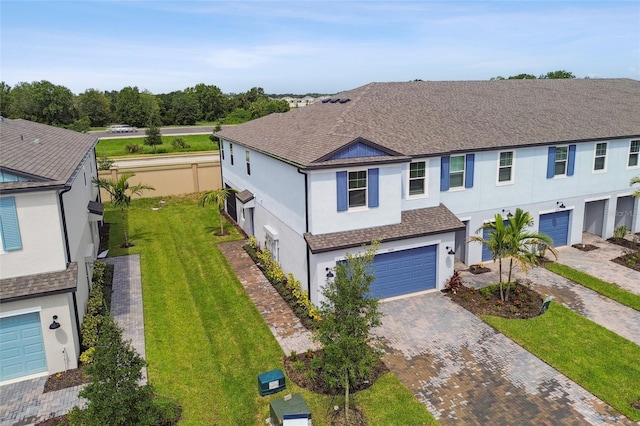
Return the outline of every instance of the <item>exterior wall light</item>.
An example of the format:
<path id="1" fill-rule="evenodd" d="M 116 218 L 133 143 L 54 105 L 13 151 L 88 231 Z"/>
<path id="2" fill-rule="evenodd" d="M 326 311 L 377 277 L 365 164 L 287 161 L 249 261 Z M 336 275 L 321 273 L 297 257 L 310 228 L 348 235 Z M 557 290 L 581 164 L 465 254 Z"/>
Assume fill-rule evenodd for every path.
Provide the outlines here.
<path id="1" fill-rule="evenodd" d="M 506 216 L 509 218 L 513 217 L 513 215 L 510 210 L 504 209 L 502 209 L 502 213 L 505 214 L 506 212 Z"/>
<path id="2" fill-rule="evenodd" d="M 566 208 L 565 204 L 561 201 L 559 201 L 555 204 L 557 204 L 558 208 L 562 209 Z"/>
<path id="3" fill-rule="evenodd" d="M 53 322 L 49 325 L 49 329 L 52 330 L 58 329 L 61 326 L 59 322 L 57 322 L 58 317 L 57 315 L 53 315 Z"/>
<path id="4" fill-rule="evenodd" d="M 326 277 L 327 278 L 329 279 L 334 277 L 334 275 L 328 266 L 327 268 L 326 266 L 326 272 L 327 270 Z"/>
<path id="5" fill-rule="evenodd" d="M 447 254 L 448 253 L 450 255 L 455 255 L 455 252 L 452 247 L 448 246 L 446 246 L 446 250 L 448 250 Z"/>

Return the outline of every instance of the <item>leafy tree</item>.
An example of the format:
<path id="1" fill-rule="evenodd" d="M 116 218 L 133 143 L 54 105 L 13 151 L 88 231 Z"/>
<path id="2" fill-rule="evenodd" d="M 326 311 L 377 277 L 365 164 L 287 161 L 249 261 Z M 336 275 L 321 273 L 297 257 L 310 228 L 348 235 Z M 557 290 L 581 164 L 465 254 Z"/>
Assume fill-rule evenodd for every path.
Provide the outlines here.
<path id="1" fill-rule="evenodd" d="M 154 190 L 153 187 L 139 183 L 139 184 L 132 186 L 129 184 L 128 179 L 136 175 L 129 173 L 125 173 L 116 181 L 104 178 L 94 178 L 94 182 L 99 188 L 103 189 L 109 193 L 113 204 L 121 209 L 121 213 L 123 221 L 124 242 L 122 247 L 132 247 L 128 240 L 126 213 L 130 205 L 132 195 L 140 195 L 146 190 Z"/>
<path id="2" fill-rule="evenodd" d="M 506 227 L 506 236 L 507 246 L 506 255 L 510 257 L 509 262 L 509 268 L 506 293 L 503 300 L 508 301 L 514 261 L 519 264 L 525 274 L 530 266 L 535 266 L 539 263 L 537 253 L 543 248 L 543 252 L 550 251 L 557 259 L 557 251 L 552 247 L 553 243 L 552 238 L 543 233 L 527 231 L 534 226 L 534 220 L 530 213 L 518 208 L 513 216 L 508 218 L 509 226 Z"/>
<path id="3" fill-rule="evenodd" d="M 81 415 L 82 424 L 91 425 L 101 425 L 108 424 L 113 426 L 146 425 L 152 426 L 158 424 L 159 413 L 154 404 L 154 395 L 153 388 L 148 384 L 141 385 L 142 368 L 147 364 L 131 346 L 130 342 L 122 340 L 122 331 L 110 316 L 105 315 L 100 328 L 98 342 L 93 355 L 93 363 L 87 367 L 88 373 L 92 379 L 90 383 L 79 392 L 79 396 L 88 399 L 88 405 Z"/>
<path id="4" fill-rule="evenodd" d="M 175 124 L 182 125 L 195 125 L 200 115 L 198 99 L 194 93 L 187 91 L 184 92 L 180 92 L 173 96 L 171 103 L 171 109 Z"/>
<path id="5" fill-rule="evenodd" d="M 576 78 L 574 74 L 570 72 L 563 70 L 556 70 L 558 71 L 549 72 L 546 74 L 539 77 L 541 79 L 572 79 Z"/>
<path id="6" fill-rule="evenodd" d="M 637 177 L 632 178 L 630 182 L 630 186 L 632 186 L 636 184 L 640 184 L 640 176 L 635 176 Z M 633 193 L 631 194 L 635 197 L 640 197 L 640 188 L 635 188 Z"/>
<path id="7" fill-rule="evenodd" d="M 74 106 L 74 95 L 67 87 L 55 85 L 48 81 L 43 80 L 30 83 L 23 82 L 16 85 L 11 91 L 11 104 L 10 117 L 21 118 L 49 125 L 68 125 L 72 123 L 77 116 L 77 112 Z"/>
<path id="8" fill-rule="evenodd" d="M 194 88 L 190 88 L 186 90 L 194 93 L 198 101 L 198 105 L 200 113 L 200 119 L 207 121 L 215 121 L 222 117 L 226 112 L 226 105 L 227 101 L 226 97 L 218 87 L 213 85 L 197 84 Z"/>
<path id="9" fill-rule="evenodd" d="M 536 76 L 531 74 L 526 74 L 522 73 L 524 74 L 520 74 L 513 76 L 508 77 L 508 79 L 512 80 L 513 79 L 536 79 Z"/>
<path id="10" fill-rule="evenodd" d="M 143 123 L 152 123 L 156 125 L 161 125 L 159 103 L 157 97 L 148 91 L 144 90 L 140 95 L 140 102 L 141 106 L 142 114 L 145 118 Z"/>
<path id="11" fill-rule="evenodd" d="M 200 197 L 199 201 L 199 205 L 203 207 L 209 203 L 215 204 L 218 209 L 220 222 L 220 233 L 217 235 L 224 235 L 224 226 L 223 217 L 221 213 L 229 196 L 237 191 L 231 188 L 222 188 L 218 189 L 204 192 Z"/>
<path id="12" fill-rule="evenodd" d="M 277 100 L 273 99 L 261 98 L 251 104 L 250 108 L 251 118 L 254 119 L 262 117 L 275 112 L 285 112 L 290 110 L 289 105 L 287 101 L 283 100 Z"/>
<path id="13" fill-rule="evenodd" d="M 480 242 L 481 244 L 485 245 L 491 254 L 494 262 L 498 259 L 499 269 L 499 283 L 501 298 L 504 302 L 503 275 L 502 260 L 506 255 L 508 250 L 507 243 L 507 232 L 503 216 L 498 212 L 494 217 L 494 221 L 485 223 L 475 232 L 478 233 L 481 231 L 488 230 L 486 239 L 484 236 L 484 232 L 482 232 L 482 236 L 471 236 L 470 241 Z"/>
<path id="14" fill-rule="evenodd" d="M 149 123 L 160 124 L 160 110 L 156 97 L 147 91 L 140 92 L 137 87 L 124 87 L 118 94 L 116 98 L 116 116 L 120 122 L 129 124 L 138 127 L 142 127 Z"/>
<path id="15" fill-rule="evenodd" d="M 110 109 L 111 105 L 110 99 L 103 93 L 95 89 L 87 89 L 85 92 L 79 95 L 77 101 L 79 114 L 83 117 L 85 116 L 89 117 L 91 125 L 94 127 L 107 125 L 110 121 L 111 113 Z"/>
<path id="16" fill-rule="evenodd" d="M 154 124 L 152 123 L 147 126 L 147 128 L 145 131 L 146 136 L 144 139 L 144 145 L 148 145 L 153 147 L 155 154 L 157 145 L 162 145 L 162 136 L 159 128 Z"/>
<path id="17" fill-rule="evenodd" d="M 9 117 L 11 106 L 11 86 L 2 81 L 0 84 L 0 116 Z"/>
<path id="18" fill-rule="evenodd" d="M 381 325 L 382 314 L 378 308 L 379 300 L 370 296 L 370 286 L 374 279 L 372 268 L 373 259 L 379 245 L 376 241 L 365 252 L 357 255 L 347 254 L 346 261 L 337 263 L 335 269 L 335 278 L 328 281 L 322 292 L 324 299 L 321 303 L 320 314 L 322 320 L 318 322 L 313 335 L 322 345 L 324 352 L 324 360 L 323 369 L 330 387 L 335 389 L 341 387 L 345 393 L 345 421 L 349 425 L 349 402 L 350 388 L 369 377 L 373 367 L 381 360 L 382 352 L 376 346 L 377 341 L 370 333 L 373 328 Z"/>
<path id="19" fill-rule="evenodd" d="M 76 120 L 71 124 L 67 126 L 66 127 L 66 128 L 79 132 L 87 132 L 90 130 L 91 126 L 91 122 L 89 117 L 87 116 L 83 116 L 83 117 L 77 120 Z"/>
<path id="20" fill-rule="evenodd" d="M 220 142 L 220 138 L 215 134 L 218 132 L 222 129 L 222 127 L 219 123 L 215 123 L 217 124 L 215 125 L 211 135 L 209 135 L 209 139 L 214 143 L 218 145 L 219 148 Z"/>

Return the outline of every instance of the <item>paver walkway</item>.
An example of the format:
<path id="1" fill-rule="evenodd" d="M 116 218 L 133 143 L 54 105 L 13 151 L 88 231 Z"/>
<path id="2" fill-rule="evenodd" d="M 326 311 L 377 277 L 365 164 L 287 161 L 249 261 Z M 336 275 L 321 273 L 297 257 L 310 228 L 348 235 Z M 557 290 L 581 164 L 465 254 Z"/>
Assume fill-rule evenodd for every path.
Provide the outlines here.
<path id="1" fill-rule="evenodd" d="M 32 425 L 38 422 L 65 414 L 75 406 L 82 406 L 87 402 L 77 396 L 83 386 L 78 386 L 52 392 L 43 393 L 47 377 L 41 377 L 36 379 L 28 380 L 0 387 L 0 425 L 5 426 Z M 124 340 L 132 340 L 132 345 L 144 359 L 145 353 L 144 326 L 142 308 L 142 296 L 139 255 L 131 255 L 104 259 L 108 263 L 114 265 L 113 291 L 111 312 L 119 325 L 124 328 L 123 333 Z"/>
<path id="2" fill-rule="evenodd" d="M 381 309 L 385 314 L 382 326 L 375 332 L 386 341 L 385 363 L 431 412 L 443 425 L 517 425 L 524 424 L 547 425 L 620 424 L 629 425 L 633 423 L 597 398 L 449 299 L 438 292 L 381 303 Z"/>

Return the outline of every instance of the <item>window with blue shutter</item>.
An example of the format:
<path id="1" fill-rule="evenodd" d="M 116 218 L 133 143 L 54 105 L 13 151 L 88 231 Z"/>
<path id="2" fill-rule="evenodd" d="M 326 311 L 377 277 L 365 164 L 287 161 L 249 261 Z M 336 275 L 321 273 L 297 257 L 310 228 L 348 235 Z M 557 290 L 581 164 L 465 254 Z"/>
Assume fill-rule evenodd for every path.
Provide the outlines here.
<path id="1" fill-rule="evenodd" d="M 472 188 L 473 186 L 474 174 L 474 164 L 475 154 L 467 154 L 466 157 L 465 186 L 465 188 Z"/>
<path id="2" fill-rule="evenodd" d="M 556 149 L 555 146 L 550 146 L 548 149 L 548 153 L 547 174 L 546 178 L 553 178 L 555 174 L 555 153 Z"/>
<path id="3" fill-rule="evenodd" d="M 441 159 L 441 174 L 440 191 L 447 191 L 449 188 L 449 171 L 450 156 L 442 156 Z"/>
<path id="4" fill-rule="evenodd" d="M 21 250 L 22 246 L 18 221 L 14 197 L 2 197 L 0 200 L 0 234 L 2 238 L 3 251 Z"/>
<path id="5" fill-rule="evenodd" d="M 573 145 L 569 145 L 569 153 L 568 160 L 567 175 L 571 177 L 574 173 L 575 163 L 576 145 L 574 143 Z"/>
<path id="6" fill-rule="evenodd" d="M 336 172 L 337 192 L 337 211 L 346 211 L 348 208 L 348 204 L 347 173 L 346 171 L 340 171 Z"/>
<path id="7" fill-rule="evenodd" d="M 379 207 L 379 168 L 368 169 L 368 207 Z"/>
<path id="8" fill-rule="evenodd" d="M 547 178 L 552 178 L 555 176 L 571 176 L 574 174 L 575 166 L 576 144 L 566 146 L 553 146 L 548 148 Z"/>

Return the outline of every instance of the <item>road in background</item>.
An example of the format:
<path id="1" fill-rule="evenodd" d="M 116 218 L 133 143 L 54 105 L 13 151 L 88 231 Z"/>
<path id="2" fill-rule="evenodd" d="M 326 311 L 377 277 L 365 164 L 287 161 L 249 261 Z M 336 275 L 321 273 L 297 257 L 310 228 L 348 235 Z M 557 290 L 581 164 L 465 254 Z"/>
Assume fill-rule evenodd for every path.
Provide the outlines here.
<path id="1" fill-rule="evenodd" d="M 164 127 L 160 128 L 161 134 L 164 136 L 176 136 L 200 134 L 212 134 L 214 127 L 212 126 L 192 126 L 188 127 Z M 111 133 L 108 131 L 92 131 L 88 133 L 96 135 L 99 139 L 122 138 L 146 137 L 145 132 L 146 128 L 139 128 L 137 132 L 125 133 Z"/>

